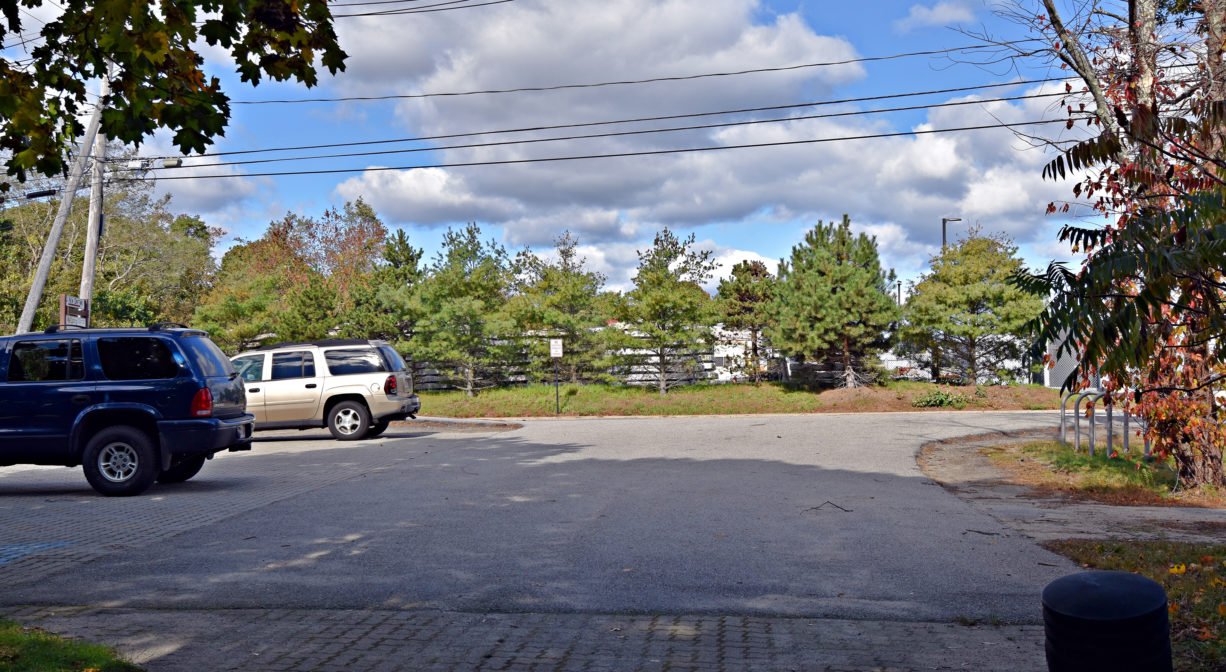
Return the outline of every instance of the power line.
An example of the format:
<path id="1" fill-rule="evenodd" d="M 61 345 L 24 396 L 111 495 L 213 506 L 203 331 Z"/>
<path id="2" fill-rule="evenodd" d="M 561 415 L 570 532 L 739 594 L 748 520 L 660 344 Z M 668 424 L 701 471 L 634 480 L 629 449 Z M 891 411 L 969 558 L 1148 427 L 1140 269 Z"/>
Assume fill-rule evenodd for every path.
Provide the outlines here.
<path id="1" fill-rule="evenodd" d="M 984 45 L 978 45 L 877 56 L 793 65 L 699 74 L 661 77 L 633 80 L 624 80 L 503 89 L 494 89 L 454 92 L 442 92 L 411 94 L 395 94 L 379 96 L 357 96 L 320 98 L 253 100 L 238 100 L 230 101 L 232 105 L 288 104 L 332 102 L 355 102 L 450 97 L 529 92 L 539 92 L 665 82 L 671 82 L 774 72 L 785 72 L 813 68 L 892 60 L 918 56 L 943 54 L 984 49 Z"/>
<path id="2" fill-rule="evenodd" d="M 1069 96 L 1064 92 L 1049 93 L 911 106 L 866 110 L 860 110 L 769 119 L 745 120 L 667 128 L 647 129 L 557 137 L 496 141 L 455 145 L 434 146 L 375 151 L 245 160 L 192 165 L 183 167 L 213 167 L 327 159 L 385 155 L 530 144 L 689 131 L 741 126 L 889 113 L 1022 100 Z"/>
<path id="3" fill-rule="evenodd" d="M 231 156 L 284 151 L 296 151 L 439 140 L 482 135 L 492 135 L 578 128 L 659 121 L 771 111 L 843 104 L 870 102 L 902 98 L 959 93 L 988 89 L 1065 81 L 1066 77 L 1038 79 L 920 91 L 788 104 L 624 119 L 551 125 L 543 125 L 507 129 L 464 132 L 400 138 L 255 149 L 212 152 L 197 154 L 201 157 L 216 156 Z M 147 158 L 176 158 L 171 156 L 155 156 Z M 1061 94 L 1072 95 L 1079 92 Z"/>
<path id="4" fill-rule="evenodd" d="M 439 12 L 501 4 L 511 2 L 515 0 L 493 0 L 481 3 L 465 4 L 470 0 L 452 0 L 447 2 L 419 7 L 376 11 L 346 14 L 333 14 L 331 18 L 350 18 L 370 16 L 388 16 Z"/>
<path id="5" fill-rule="evenodd" d="M 923 135 L 1039 125 L 1055 123 L 1068 123 L 1069 119 L 1051 119 L 1027 122 L 1001 123 L 940 129 L 934 129 L 798 140 L 657 150 L 551 157 L 398 166 L 332 169 L 235 174 L 183 175 L 141 179 L 174 180 L 237 178 L 355 173 L 436 168 L 450 168 L 537 163 L 691 153 L 741 149 L 775 147 Z"/>
<path id="6" fill-rule="evenodd" d="M 406 4 L 424 1 L 422 0 L 367 0 L 355 2 L 329 2 L 328 7 L 342 7 L 365 6 L 395 4 Z"/>

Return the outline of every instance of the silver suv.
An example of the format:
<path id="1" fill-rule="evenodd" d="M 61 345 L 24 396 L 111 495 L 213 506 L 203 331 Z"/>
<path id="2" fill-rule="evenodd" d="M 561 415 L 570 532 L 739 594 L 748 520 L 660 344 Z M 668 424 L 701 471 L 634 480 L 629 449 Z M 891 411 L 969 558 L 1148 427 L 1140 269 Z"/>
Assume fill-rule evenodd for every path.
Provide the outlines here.
<path id="1" fill-rule="evenodd" d="M 415 417 L 421 403 L 413 390 L 412 375 L 401 356 L 385 341 L 341 339 L 268 345 L 242 353 L 230 359 L 246 384 L 247 411 L 255 415 L 255 429 L 270 429 L 327 427 L 337 440 L 354 440 L 381 435 L 392 421 Z"/>

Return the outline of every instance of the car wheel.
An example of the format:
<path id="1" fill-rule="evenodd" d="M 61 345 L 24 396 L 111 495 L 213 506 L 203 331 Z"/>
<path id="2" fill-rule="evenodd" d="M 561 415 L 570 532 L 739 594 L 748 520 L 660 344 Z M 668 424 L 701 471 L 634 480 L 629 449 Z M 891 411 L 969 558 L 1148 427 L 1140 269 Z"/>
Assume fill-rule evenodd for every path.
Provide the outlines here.
<path id="1" fill-rule="evenodd" d="M 370 426 L 370 417 L 367 408 L 362 403 L 351 401 L 346 401 L 336 404 L 328 413 L 328 427 L 334 438 L 344 441 L 361 439 L 366 435 Z"/>
<path id="2" fill-rule="evenodd" d="M 153 441 L 145 432 L 131 426 L 115 426 L 104 429 L 93 436 L 86 445 L 82 465 L 87 480 L 97 492 L 110 496 L 129 496 L 141 494 L 154 482 L 159 472 L 159 461 Z"/>
<path id="3" fill-rule="evenodd" d="M 195 476 L 202 468 L 206 460 L 205 455 L 185 457 L 176 462 L 168 469 L 162 472 L 156 479 L 159 483 L 168 484 L 185 482 Z"/>
<path id="4" fill-rule="evenodd" d="M 380 435 L 389 428 L 390 421 L 386 420 L 381 420 L 375 421 L 371 425 L 366 435 L 368 437 L 375 437 Z"/>

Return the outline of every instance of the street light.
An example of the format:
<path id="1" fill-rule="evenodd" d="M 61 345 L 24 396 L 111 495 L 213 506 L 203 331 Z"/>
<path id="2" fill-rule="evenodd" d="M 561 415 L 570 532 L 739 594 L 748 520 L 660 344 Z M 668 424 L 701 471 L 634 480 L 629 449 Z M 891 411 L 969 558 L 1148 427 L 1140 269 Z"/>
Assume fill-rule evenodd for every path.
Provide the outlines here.
<path id="1" fill-rule="evenodd" d="M 946 224 L 949 222 L 958 222 L 962 221 L 961 218 L 944 218 L 943 216 L 942 220 L 942 248 L 944 248 L 947 244 Z"/>

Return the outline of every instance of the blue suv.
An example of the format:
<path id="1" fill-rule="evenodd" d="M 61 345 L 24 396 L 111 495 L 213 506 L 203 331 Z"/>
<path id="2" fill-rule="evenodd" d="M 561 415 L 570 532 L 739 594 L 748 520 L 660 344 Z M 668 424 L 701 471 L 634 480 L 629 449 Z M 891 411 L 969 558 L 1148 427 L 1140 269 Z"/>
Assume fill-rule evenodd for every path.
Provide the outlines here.
<path id="1" fill-rule="evenodd" d="M 244 385 L 230 362 L 204 331 L 163 323 L 144 328 L 79 329 L 53 326 L 44 332 L 0 337 L 0 466 L 23 464 L 81 466 L 92 488 L 105 495 L 139 495 L 155 482 L 174 483 L 191 479 L 216 452 L 249 450 L 255 416 L 247 413 Z"/>

